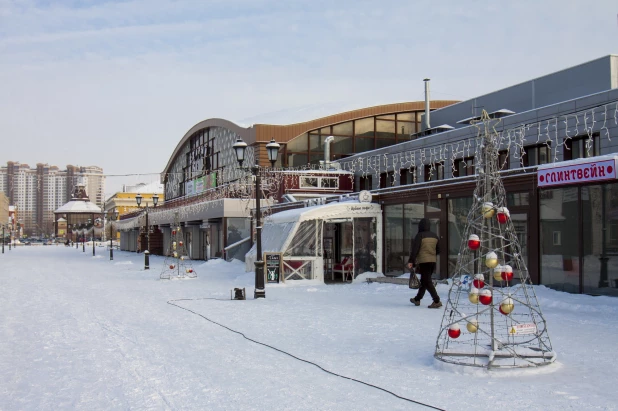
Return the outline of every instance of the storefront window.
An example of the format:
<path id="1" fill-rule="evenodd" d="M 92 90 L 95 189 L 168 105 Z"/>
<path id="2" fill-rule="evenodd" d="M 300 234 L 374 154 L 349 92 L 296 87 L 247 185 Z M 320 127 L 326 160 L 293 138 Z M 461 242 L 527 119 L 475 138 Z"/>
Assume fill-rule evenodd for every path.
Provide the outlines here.
<path id="1" fill-rule="evenodd" d="M 448 229 L 448 278 L 452 277 L 456 271 L 458 256 L 461 249 L 462 241 L 464 241 L 465 232 L 468 222 L 467 220 L 469 211 L 472 207 L 473 199 L 472 197 L 466 197 L 462 198 L 448 199 L 448 218 L 449 222 Z"/>
<path id="2" fill-rule="evenodd" d="M 250 220 L 246 218 L 227 218 L 227 246 L 235 243 L 250 236 Z"/>
<path id="3" fill-rule="evenodd" d="M 541 190 L 540 195 L 540 235 L 541 283 L 555 289 L 575 293 L 579 293 L 579 241 L 580 235 L 579 230 L 578 187 L 570 187 L 551 190 Z"/>
<path id="4" fill-rule="evenodd" d="M 399 275 L 403 274 L 405 268 L 404 263 L 408 263 L 404 253 L 405 247 L 404 248 L 403 226 L 403 205 L 390 205 L 384 206 L 385 214 L 385 269 L 385 273 L 389 275 Z"/>
<path id="5" fill-rule="evenodd" d="M 618 240 L 617 236 L 618 218 L 618 185 L 612 184 L 598 185 L 581 188 L 582 211 L 583 221 L 583 233 L 582 237 L 583 247 L 583 292 L 589 294 L 618 295 Z"/>
<path id="6" fill-rule="evenodd" d="M 371 218 L 356 218 L 354 221 L 355 249 L 356 267 L 356 274 L 360 274 L 367 271 L 376 272 L 376 246 L 375 223 L 375 219 Z"/>

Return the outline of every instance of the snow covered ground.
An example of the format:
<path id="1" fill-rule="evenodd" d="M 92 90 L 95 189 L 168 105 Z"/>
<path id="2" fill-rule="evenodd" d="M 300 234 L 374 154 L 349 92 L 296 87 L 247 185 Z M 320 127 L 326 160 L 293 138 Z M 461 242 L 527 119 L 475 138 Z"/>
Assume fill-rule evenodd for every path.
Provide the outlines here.
<path id="1" fill-rule="evenodd" d="M 443 409 L 564 410 L 617 409 L 618 358 L 616 353 L 618 330 L 618 298 L 565 294 L 542 287 L 536 288 L 559 361 L 549 367 L 530 371 L 492 371 L 446 366 L 432 358 L 442 312 L 425 308 L 430 302 L 428 295 L 420 308 L 408 303 L 413 291 L 399 285 L 360 282 L 346 285 L 267 285 L 267 299 L 253 300 L 253 275 L 245 273 L 243 263 L 195 262 L 199 278 L 190 280 L 159 280 L 164 258 L 151 257 L 151 271 L 143 271 L 143 254 L 116 252 L 112 262 L 100 247 L 95 258 L 89 250 L 54 246 L 50 247 L 20 247 L 0 256 L 0 410 L 116 409 L 191 410 L 243 409 L 270 410 L 405 410 L 426 408 L 357 382 L 328 374 L 314 366 L 245 339 L 240 335 L 207 321 L 204 317 L 333 372 L 378 386 L 398 395 Z M 247 287 L 248 301 L 229 301 L 231 288 Z M 438 292 L 445 299 L 448 286 L 439 284 Z M 167 304 L 172 299 L 174 303 L 195 313 Z"/>

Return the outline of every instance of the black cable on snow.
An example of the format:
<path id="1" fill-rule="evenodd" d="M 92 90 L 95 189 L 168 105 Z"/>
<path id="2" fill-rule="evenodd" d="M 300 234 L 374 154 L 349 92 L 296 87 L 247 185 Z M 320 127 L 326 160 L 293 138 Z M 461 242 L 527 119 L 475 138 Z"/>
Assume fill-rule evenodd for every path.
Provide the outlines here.
<path id="1" fill-rule="evenodd" d="M 181 306 L 173 303 L 179 301 L 213 300 L 224 301 L 230 301 L 232 300 L 204 297 L 206 298 L 168 300 L 167 303 L 201 317 L 206 320 L 231 332 L 241 335 L 244 339 L 271 349 L 286 355 L 304 363 L 310 364 L 331 375 L 356 382 L 376 389 L 392 395 L 402 400 L 421 405 L 433 409 L 441 411 L 446 411 L 440 408 L 404 397 L 396 394 L 386 389 L 357 379 L 341 375 L 328 370 L 317 364 L 308 360 L 303 359 L 283 350 L 253 339 L 248 337 L 243 333 L 215 321 L 199 313 L 187 308 Z"/>

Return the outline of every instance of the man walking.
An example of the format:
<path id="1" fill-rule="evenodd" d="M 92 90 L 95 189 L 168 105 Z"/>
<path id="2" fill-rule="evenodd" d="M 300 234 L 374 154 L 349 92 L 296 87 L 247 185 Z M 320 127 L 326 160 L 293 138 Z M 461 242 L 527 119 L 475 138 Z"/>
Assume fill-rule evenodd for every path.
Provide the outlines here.
<path id="1" fill-rule="evenodd" d="M 433 303 L 427 308 L 440 308 L 442 304 L 431 279 L 432 274 L 435 270 L 437 258 L 437 254 L 440 252 L 438 235 L 430 231 L 430 220 L 424 217 L 420 222 L 418 232 L 411 244 L 410 255 L 408 263 L 408 268 L 413 269 L 417 263 L 421 276 L 420 285 L 416 297 L 410 299 L 411 303 L 418 306 L 426 291 L 428 291 L 433 299 Z M 412 271 L 411 275 L 415 275 Z"/>

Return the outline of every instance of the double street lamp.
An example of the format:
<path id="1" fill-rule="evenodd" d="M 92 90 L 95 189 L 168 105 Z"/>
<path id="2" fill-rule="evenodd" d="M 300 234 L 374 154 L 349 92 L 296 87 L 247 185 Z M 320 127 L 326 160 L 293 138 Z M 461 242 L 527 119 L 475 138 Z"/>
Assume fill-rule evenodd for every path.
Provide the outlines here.
<path id="1" fill-rule="evenodd" d="M 146 221 L 146 243 L 147 241 L 146 249 L 144 253 L 145 258 L 144 267 L 145 271 L 149 269 L 149 256 L 150 252 L 149 250 L 150 246 L 149 241 L 149 233 L 150 229 L 149 225 L 148 216 L 149 210 L 148 203 L 146 203 L 145 209 L 146 215 L 145 213 Z M 140 209 L 143 197 L 138 193 L 135 198 L 139 209 Z M 154 207 L 156 208 L 159 198 L 157 194 L 153 194 L 152 199 Z"/>
<path id="2" fill-rule="evenodd" d="M 265 286 L 264 263 L 262 258 L 261 235 L 262 230 L 261 223 L 261 218 L 260 199 L 261 189 L 260 168 L 257 162 L 258 155 L 255 156 L 256 164 L 250 167 L 250 170 L 255 177 L 256 223 L 255 221 L 256 233 L 256 250 L 255 273 L 255 283 L 254 298 L 265 298 Z M 233 146 L 240 169 L 248 170 L 242 167 L 245 157 L 247 144 L 239 137 Z M 269 161 L 273 167 L 278 158 L 280 146 L 274 139 L 272 139 L 266 146 Z"/>

